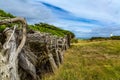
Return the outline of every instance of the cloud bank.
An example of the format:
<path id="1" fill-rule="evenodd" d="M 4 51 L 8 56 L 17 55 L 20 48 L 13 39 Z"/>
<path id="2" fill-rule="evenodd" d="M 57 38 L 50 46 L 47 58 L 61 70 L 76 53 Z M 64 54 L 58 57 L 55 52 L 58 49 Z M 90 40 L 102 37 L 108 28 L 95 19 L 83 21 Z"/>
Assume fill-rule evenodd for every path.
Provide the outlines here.
<path id="1" fill-rule="evenodd" d="M 20 1 L 14 0 L 1 0 L 0 4 L 0 8 L 17 16 L 21 16 L 27 18 L 27 19 L 29 23 L 46 22 L 55 25 L 64 29 L 69 30 L 75 33 L 76 37 L 87 38 L 94 36 L 110 36 L 111 33 L 113 33 L 113 35 L 120 35 L 120 22 L 119 24 L 120 18 L 120 1 L 118 0 L 96 0 L 92 1 L 88 0 L 18 0 Z"/>
<path id="2" fill-rule="evenodd" d="M 0 3 L 0 8 L 17 16 L 25 17 L 28 21 L 29 23 L 44 22 L 49 22 L 54 20 L 54 16 L 52 14 L 51 10 L 50 10 L 43 5 L 43 4 L 35 2 L 37 1 L 29 0 L 8 0 L 4 1 L 6 0 L 1 0 Z"/>

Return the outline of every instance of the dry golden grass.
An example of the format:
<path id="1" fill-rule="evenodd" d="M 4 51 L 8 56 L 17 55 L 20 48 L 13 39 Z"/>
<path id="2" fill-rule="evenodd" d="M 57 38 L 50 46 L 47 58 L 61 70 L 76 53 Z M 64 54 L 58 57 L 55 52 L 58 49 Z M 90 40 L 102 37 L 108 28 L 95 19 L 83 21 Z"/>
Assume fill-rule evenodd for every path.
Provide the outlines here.
<path id="1" fill-rule="evenodd" d="M 73 44 L 71 48 L 66 52 L 64 58 L 64 62 L 58 70 L 55 75 L 48 76 L 43 79 L 44 80 L 120 80 L 120 41 L 114 40 L 115 41 L 110 40 L 112 41 L 97 41 L 92 42 L 84 41 L 79 41 L 79 43 Z"/>

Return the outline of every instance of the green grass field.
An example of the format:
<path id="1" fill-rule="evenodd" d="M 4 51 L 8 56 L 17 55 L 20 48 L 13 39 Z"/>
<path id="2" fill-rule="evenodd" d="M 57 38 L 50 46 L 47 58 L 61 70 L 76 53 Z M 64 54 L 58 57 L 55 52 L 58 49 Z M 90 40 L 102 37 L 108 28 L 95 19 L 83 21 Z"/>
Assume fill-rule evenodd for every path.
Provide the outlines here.
<path id="1" fill-rule="evenodd" d="M 44 80 L 120 80 L 120 41 L 118 40 L 110 41 L 111 40 L 107 41 L 95 41 L 91 42 L 85 41 L 79 41 L 79 43 L 77 43 L 73 44 L 71 48 L 65 53 L 64 58 L 64 62 L 56 72 L 56 74 L 54 75 L 48 76 L 43 79 Z"/>

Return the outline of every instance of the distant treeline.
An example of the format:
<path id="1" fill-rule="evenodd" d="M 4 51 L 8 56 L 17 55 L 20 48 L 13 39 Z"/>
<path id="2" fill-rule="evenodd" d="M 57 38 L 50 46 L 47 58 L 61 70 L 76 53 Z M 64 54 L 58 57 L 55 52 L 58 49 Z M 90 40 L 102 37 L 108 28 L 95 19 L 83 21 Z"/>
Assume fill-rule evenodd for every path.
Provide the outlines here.
<path id="1" fill-rule="evenodd" d="M 120 40 L 120 36 L 114 36 L 110 37 L 93 37 L 89 39 L 91 40 Z"/>

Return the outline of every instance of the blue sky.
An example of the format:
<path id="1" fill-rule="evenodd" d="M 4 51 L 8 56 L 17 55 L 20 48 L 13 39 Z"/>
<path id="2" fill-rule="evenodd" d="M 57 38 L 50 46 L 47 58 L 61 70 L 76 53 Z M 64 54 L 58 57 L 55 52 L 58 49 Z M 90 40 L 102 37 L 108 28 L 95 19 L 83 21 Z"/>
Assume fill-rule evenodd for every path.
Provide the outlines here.
<path id="1" fill-rule="evenodd" d="M 109 37 L 112 32 L 114 36 L 115 35 L 120 35 L 120 0 L 81 0 L 1 0 L 0 3 L 0 8 L 17 16 L 25 17 L 30 24 L 32 24 L 40 22 L 44 22 L 55 25 L 59 27 L 64 29 L 69 30 L 75 33 L 76 37 L 89 38 L 87 37 L 98 36 Z"/>

